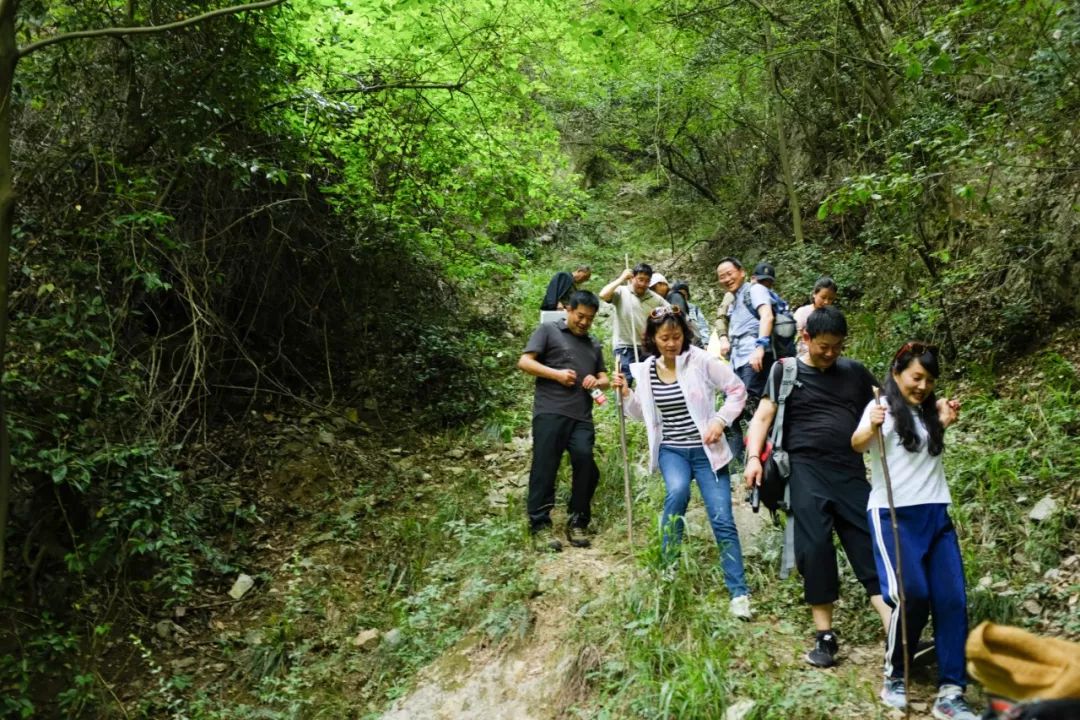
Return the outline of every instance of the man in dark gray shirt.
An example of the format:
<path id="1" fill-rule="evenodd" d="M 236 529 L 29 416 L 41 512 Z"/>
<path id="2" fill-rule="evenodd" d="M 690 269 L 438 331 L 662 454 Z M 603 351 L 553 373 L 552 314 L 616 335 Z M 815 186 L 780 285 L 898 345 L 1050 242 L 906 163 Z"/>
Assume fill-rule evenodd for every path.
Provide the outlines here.
<path id="1" fill-rule="evenodd" d="M 562 544 L 553 534 L 550 513 L 555 501 L 555 480 L 563 453 L 568 452 L 571 460 L 572 480 L 566 534 L 569 542 L 576 547 L 588 547 L 590 543 L 585 531 L 590 520 L 591 499 L 599 481 L 599 470 L 593 457 L 595 433 L 592 417 L 592 389 L 607 389 L 609 384 L 600 344 L 588 334 L 599 307 L 599 300 L 594 293 L 578 290 L 570 296 L 566 319 L 540 324 L 531 336 L 517 364 L 519 369 L 536 377 L 532 427 L 533 449 L 527 504 L 530 527 L 536 547 L 556 551 L 561 550 Z"/>

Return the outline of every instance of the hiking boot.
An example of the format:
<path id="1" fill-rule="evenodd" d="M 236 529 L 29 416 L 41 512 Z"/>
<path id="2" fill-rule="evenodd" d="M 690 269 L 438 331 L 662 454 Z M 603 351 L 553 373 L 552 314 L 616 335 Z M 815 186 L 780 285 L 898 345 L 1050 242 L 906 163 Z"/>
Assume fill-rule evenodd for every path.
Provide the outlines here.
<path id="1" fill-rule="evenodd" d="M 902 709 L 906 708 L 906 688 L 903 678 L 885 678 L 880 695 L 883 702 L 888 706 L 893 708 Z"/>
<path id="2" fill-rule="evenodd" d="M 830 631 L 818 631 L 814 648 L 807 653 L 805 658 L 808 663 L 817 667 L 826 668 L 834 666 L 836 663 L 835 656 L 838 651 L 838 641 L 834 632 Z"/>
<path id="3" fill-rule="evenodd" d="M 550 525 L 546 525 L 534 530 L 532 536 L 533 546 L 536 550 L 546 552 L 560 552 L 562 549 L 562 543 L 556 538 Z"/>
<path id="4" fill-rule="evenodd" d="M 970 709 L 963 696 L 961 687 L 955 686 L 943 686 L 932 708 L 932 715 L 939 720 L 978 720 L 978 716 Z"/>
<path id="5" fill-rule="evenodd" d="M 580 548 L 586 548 L 592 546 L 584 528 L 570 525 L 567 525 L 566 532 L 567 539 L 572 546 Z"/>
<path id="6" fill-rule="evenodd" d="M 730 611 L 733 616 L 743 620 L 750 620 L 752 617 L 752 611 L 750 605 L 750 600 L 748 595 L 742 595 L 731 599 L 730 604 Z"/>

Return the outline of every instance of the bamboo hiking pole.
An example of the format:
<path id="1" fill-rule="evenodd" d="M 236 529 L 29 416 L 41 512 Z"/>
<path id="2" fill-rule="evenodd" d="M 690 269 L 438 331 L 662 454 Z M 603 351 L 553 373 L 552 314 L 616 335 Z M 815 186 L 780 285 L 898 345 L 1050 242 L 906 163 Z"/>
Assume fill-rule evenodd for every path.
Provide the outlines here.
<path id="1" fill-rule="evenodd" d="M 632 497 L 627 448 L 625 413 L 621 388 L 616 388 L 616 392 L 619 420 L 620 443 L 622 455 L 624 482 L 624 491 L 627 516 L 627 528 L 628 542 L 632 556 L 634 547 L 633 530 L 633 520 Z"/>
<path id="2" fill-rule="evenodd" d="M 620 442 L 622 457 L 624 480 L 624 492 L 627 517 L 627 526 L 628 542 L 632 556 L 634 547 L 633 532 L 633 519 L 632 496 L 626 435 L 626 423 L 623 399 L 621 389 L 616 388 L 616 395 L 619 419 Z M 628 253 L 624 258 L 625 267 L 629 270 Z M 617 356 L 615 359 L 617 372 L 621 372 Z M 631 330 L 634 331 L 633 319 L 631 313 Z M 635 360 L 637 363 L 637 352 L 635 343 Z"/>
<path id="3" fill-rule="evenodd" d="M 896 563 L 898 606 L 900 614 L 900 625 L 903 659 L 903 676 L 905 689 L 907 693 L 910 686 L 910 665 L 908 641 L 906 605 L 903 578 L 901 549 L 899 535 L 898 524 L 891 480 L 886 458 L 886 449 L 882 430 L 880 426 L 876 429 L 876 437 L 878 442 L 892 530 Z M 881 405 L 880 389 L 875 387 L 874 391 L 875 403 Z M 906 702 L 904 709 L 904 718 L 910 717 L 910 702 Z"/>

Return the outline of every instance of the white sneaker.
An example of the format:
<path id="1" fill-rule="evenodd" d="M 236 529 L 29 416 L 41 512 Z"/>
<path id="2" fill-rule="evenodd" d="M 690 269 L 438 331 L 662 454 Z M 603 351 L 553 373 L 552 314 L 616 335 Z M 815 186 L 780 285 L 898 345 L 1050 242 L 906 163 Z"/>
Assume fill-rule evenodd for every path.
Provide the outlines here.
<path id="1" fill-rule="evenodd" d="M 750 605 L 750 600 L 748 595 L 742 595 L 731 599 L 730 604 L 730 610 L 732 615 L 743 620 L 748 620 L 752 618 L 752 613 Z"/>

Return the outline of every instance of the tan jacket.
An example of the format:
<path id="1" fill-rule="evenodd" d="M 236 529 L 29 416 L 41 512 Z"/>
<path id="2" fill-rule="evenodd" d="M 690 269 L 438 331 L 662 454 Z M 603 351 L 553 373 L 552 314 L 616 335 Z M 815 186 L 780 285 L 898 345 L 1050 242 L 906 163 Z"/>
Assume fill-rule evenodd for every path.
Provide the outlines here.
<path id="1" fill-rule="evenodd" d="M 987 621 L 977 626 L 969 635 L 966 646 L 969 673 L 981 683 L 988 692 L 1019 701 L 1034 699 L 1044 700 L 1080 698 L 1080 644 L 1056 638 L 1041 637 L 1015 627 L 996 625 Z"/>
<path id="2" fill-rule="evenodd" d="M 717 315 L 714 327 L 719 335 L 727 336 L 729 327 L 729 310 L 735 299 L 734 293 L 726 292 L 717 311 Z"/>

